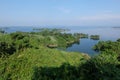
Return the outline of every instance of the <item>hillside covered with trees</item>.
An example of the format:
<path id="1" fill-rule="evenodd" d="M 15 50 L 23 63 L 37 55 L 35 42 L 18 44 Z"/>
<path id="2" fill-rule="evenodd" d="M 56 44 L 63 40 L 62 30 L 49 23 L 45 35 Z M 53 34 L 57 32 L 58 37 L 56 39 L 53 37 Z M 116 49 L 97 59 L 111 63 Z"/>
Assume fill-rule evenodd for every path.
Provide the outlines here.
<path id="1" fill-rule="evenodd" d="M 85 37 L 85 38 L 89 35 L 77 33 L 73 34 L 67 33 L 62 29 L 37 29 L 37 31 L 33 32 L 24 32 L 4 33 L 3 30 L 0 34 L 0 80 L 51 80 L 120 80 L 120 39 L 114 42 L 112 41 L 101 41 L 93 47 L 94 50 L 99 52 L 100 54 L 96 56 L 92 57 L 88 56 L 87 54 L 75 52 L 68 52 L 61 50 L 74 43 L 79 42 L 79 39 Z M 95 37 L 96 39 L 96 36 L 92 36 L 93 38 Z"/>

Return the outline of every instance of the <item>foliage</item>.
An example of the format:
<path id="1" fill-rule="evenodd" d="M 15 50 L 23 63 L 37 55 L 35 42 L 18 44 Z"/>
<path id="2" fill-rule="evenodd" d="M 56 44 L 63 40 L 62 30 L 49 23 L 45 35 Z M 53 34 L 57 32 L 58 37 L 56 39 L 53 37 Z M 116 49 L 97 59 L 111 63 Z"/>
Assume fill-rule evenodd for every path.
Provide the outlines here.
<path id="1" fill-rule="evenodd" d="M 0 42 L 0 57 L 4 56 L 5 55 L 9 55 L 13 54 L 16 50 L 13 44 L 11 44 L 4 42 Z"/>
<path id="2" fill-rule="evenodd" d="M 97 44 L 92 48 L 96 51 L 112 51 L 117 53 L 117 55 L 120 51 L 120 42 L 115 41 L 117 42 L 107 41 L 99 41 L 101 42 L 97 42 L 99 43 Z"/>
<path id="3" fill-rule="evenodd" d="M 5 34 L 1 33 L 0 36 L 0 56 L 1 54 L 0 61 L 0 80 L 50 80 L 120 80 L 120 42 L 118 38 L 118 40 L 113 42 L 111 41 L 101 41 L 93 47 L 93 49 L 100 52 L 100 54 L 94 57 L 90 58 L 88 55 L 80 53 L 74 52 L 67 52 L 60 50 L 48 48 L 49 45 L 57 45 L 57 47 L 66 47 L 71 44 L 79 41 L 79 39 L 83 37 L 88 36 L 87 34 L 83 34 L 75 33 L 77 34 L 64 33 L 62 30 L 58 29 L 43 29 L 37 32 L 14 32 L 16 33 Z M 2 57 L 2 53 L 3 54 L 11 55 L 6 58 L 7 57 Z"/>
<path id="4" fill-rule="evenodd" d="M 78 53 L 70 53 L 66 52 L 53 49 L 50 49 L 42 47 L 39 49 L 25 49 L 27 50 L 20 52 L 22 53 L 16 53 L 10 56 L 9 58 L 5 59 L 1 58 L 0 61 L 0 79 L 5 80 L 11 79 L 12 80 L 26 80 L 26 79 L 30 80 L 33 76 L 35 71 L 34 72 L 36 66 L 37 67 L 57 67 L 59 68 L 63 63 L 67 63 L 73 66 L 76 66 L 80 64 L 85 60 L 88 58 L 83 55 Z M 41 76 L 40 74 L 39 76 Z"/>
<path id="5" fill-rule="evenodd" d="M 77 80 L 77 77 L 79 79 L 78 73 L 76 72 L 78 72 L 78 68 L 74 66 L 72 66 L 69 64 L 65 64 L 67 63 L 63 64 L 59 67 L 38 67 L 34 68 L 34 74 L 32 78 L 32 80 Z"/>
<path id="6" fill-rule="evenodd" d="M 101 39 L 100 38 L 100 36 L 98 35 L 92 35 L 91 34 L 90 39 L 97 40 Z"/>
<path id="7" fill-rule="evenodd" d="M 111 54 L 102 53 L 101 55 L 100 53 L 100 55 L 90 59 L 91 60 L 89 60 L 84 64 L 80 66 L 81 71 L 82 75 L 81 73 L 82 79 L 83 80 L 89 80 L 87 79 L 92 80 L 120 80 L 120 66 L 119 68 L 120 64 L 119 61 L 117 59 L 117 55 Z"/>
<path id="8" fill-rule="evenodd" d="M 120 64 L 118 60 L 117 61 L 117 57 L 116 55 L 106 54 L 103 53 L 101 54 L 100 55 L 90 59 L 86 61 L 86 60 L 81 64 L 78 66 L 73 66 L 69 64 L 63 64 L 59 67 L 35 67 L 34 70 L 34 74 L 32 78 L 32 80 L 120 80 Z"/>
<path id="9" fill-rule="evenodd" d="M 120 39 L 116 40 L 119 42 L 120 42 Z"/>
<path id="10" fill-rule="evenodd" d="M 74 36 L 76 36 L 80 38 L 88 38 L 88 34 L 80 33 L 74 33 Z"/>

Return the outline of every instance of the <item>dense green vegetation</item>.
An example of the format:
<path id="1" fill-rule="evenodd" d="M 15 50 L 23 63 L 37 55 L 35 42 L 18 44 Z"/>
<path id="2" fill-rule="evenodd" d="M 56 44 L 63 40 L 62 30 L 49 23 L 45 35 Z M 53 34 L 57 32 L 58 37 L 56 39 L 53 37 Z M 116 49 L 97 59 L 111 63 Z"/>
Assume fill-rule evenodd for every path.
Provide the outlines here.
<path id="1" fill-rule="evenodd" d="M 28 80 L 32 79 L 33 75 L 36 76 L 38 75 L 36 74 L 34 74 L 36 68 L 41 67 L 56 67 L 56 68 L 60 66 L 64 63 L 68 63 L 68 64 L 76 66 L 82 62 L 83 60 L 89 58 L 86 55 L 77 53 L 70 53 L 62 51 L 50 49 L 42 47 L 39 49 L 27 49 L 19 53 L 16 53 L 10 56 L 10 57 L 6 59 L 7 58 L 1 58 L 0 61 L 0 80 L 2 79 L 3 80 L 10 80 L 8 79 L 17 80 L 25 80 L 29 79 Z M 82 59 L 81 60 L 81 61 L 78 60 Z M 35 77 L 36 79 L 38 78 L 36 77 Z"/>
<path id="2" fill-rule="evenodd" d="M 110 41 L 99 41 L 98 44 L 97 44 L 92 48 L 96 51 L 107 52 L 117 53 L 115 54 L 120 54 L 119 51 L 120 53 L 120 43 L 119 38 L 118 40 L 114 42 Z"/>
<path id="3" fill-rule="evenodd" d="M 100 38 L 100 36 L 98 35 L 92 35 L 91 34 L 90 39 L 97 40 L 101 39 Z"/>
<path id="4" fill-rule="evenodd" d="M 88 34 L 80 33 L 74 33 L 74 35 L 79 37 L 80 38 L 88 38 L 89 37 Z"/>
<path id="5" fill-rule="evenodd" d="M 93 47 L 94 50 L 100 52 L 100 54 L 91 58 L 87 55 L 82 53 L 72 52 L 66 52 L 55 48 L 53 47 L 57 47 L 64 48 L 75 42 L 78 42 L 79 38 L 81 38 L 84 36 L 88 37 L 86 36 L 88 35 L 77 33 L 73 34 L 67 33 L 64 32 L 64 30 L 58 29 L 38 29 L 38 31 L 36 32 L 17 32 L 8 34 L 6 33 L 0 33 L 0 80 L 50 80 L 120 80 L 120 38 L 116 41 L 112 42 L 113 41 L 101 41 Z M 53 48 L 54 48 L 55 49 L 50 49 Z"/>
<path id="6" fill-rule="evenodd" d="M 84 59 L 84 62 L 80 64 L 80 65 L 76 67 L 77 66 L 73 66 L 69 64 L 64 64 L 59 67 L 36 67 L 34 71 L 33 80 L 54 80 L 52 79 L 57 80 L 120 80 L 120 65 L 118 59 L 117 61 L 116 55 L 112 55 L 100 54 L 100 55 L 94 58 L 92 58 L 86 61 Z"/>
<path id="7" fill-rule="evenodd" d="M 70 34 L 66 33 L 62 33 L 62 30 L 60 29 L 41 29 L 41 31 L 37 32 L 18 32 L 14 33 L 6 34 L 1 33 L 0 36 L 0 47 L 2 47 L 1 50 L 0 55 L 3 54 L 12 54 L 16 51 L 21 51 L 27 48 L 30 48 L 39 49 L 39 46 L 50 47 L 48 48 L 58 47 L 62 47 L 64 48 L 73 43 L 78 42 L 79 42 L 79 37 L 71 34 L 69 33 Z"/>

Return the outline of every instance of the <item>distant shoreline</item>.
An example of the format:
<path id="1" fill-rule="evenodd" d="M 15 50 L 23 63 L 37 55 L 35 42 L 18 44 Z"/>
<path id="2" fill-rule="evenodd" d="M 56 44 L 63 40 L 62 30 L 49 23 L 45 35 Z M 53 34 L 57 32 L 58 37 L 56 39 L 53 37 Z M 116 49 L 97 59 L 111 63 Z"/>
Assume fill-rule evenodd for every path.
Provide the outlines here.
<path id="1" fill-rule="evenodd" d="M 120 27 L 111 27 L 114 28 L 120 28 Z"/>

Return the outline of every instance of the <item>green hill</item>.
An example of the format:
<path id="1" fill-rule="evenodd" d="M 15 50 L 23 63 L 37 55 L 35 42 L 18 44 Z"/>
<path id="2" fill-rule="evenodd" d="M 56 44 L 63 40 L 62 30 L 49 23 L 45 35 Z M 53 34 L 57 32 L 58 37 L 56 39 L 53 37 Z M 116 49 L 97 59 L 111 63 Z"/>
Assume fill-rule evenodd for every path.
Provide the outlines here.
<path id="1" fill-rule="evenodd" d="M 100 54 L 91 58 L 87 55 L 82 53 L 72 52 L 68 52 L 61 50 L 57 49 L 60 48 L 65 49 L 67 46 L 75 42 L 80 38 L 79 34 L 71 35 L 73 34 L 62 33 L 58 31 L 60 30 L 53 29 L 52 31 L 48 29 L 46 29 L 41 32 L 30 32 L 32 33 L 24 32 L 18 32 L 9 34 L 3 33 L 0 34 L 0 80 L 120 80 L 120 38 L 116 41 L 101 41 L 93 47 L 94 50 L 100 52 Z M 57 48 L 54 46 L 57 45 Z"/>
<path id="2" fill-rule="evenodd" d="M 73 66 L 77 65 L 76 66 L 85 60 L 89 58 L 87 55 L 73 52 L 67 52 L 56 50 L 46 48 L 42 47 L 39 49 L 27 49 L 20 53 L 16 53 L 11 56 L 8 58 L 4 60 L 1 57 L 0 62 L 0 80 L 27 80 L 27 79 L 30 80 L 32 77 L 34 72 L 34 68 L 37 67 L 58 67 L 62 65 L 64 63 L 69 63 L 71 65 L 75 65 Z"/>

